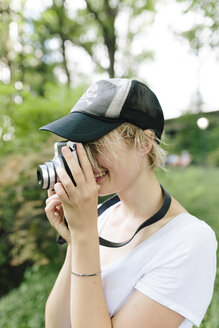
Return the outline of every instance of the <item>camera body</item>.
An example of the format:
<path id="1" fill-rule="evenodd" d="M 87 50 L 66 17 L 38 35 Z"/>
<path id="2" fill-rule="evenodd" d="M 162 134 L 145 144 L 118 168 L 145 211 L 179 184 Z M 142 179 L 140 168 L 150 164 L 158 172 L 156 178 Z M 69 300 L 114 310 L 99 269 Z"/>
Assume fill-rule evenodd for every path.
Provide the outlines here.
<path id="1" fill-rule="evenodd" d="M 75 185 L 77 185 L 76 184 L 73 177 L 71 172 L 61 151 L 62 147 L 67 146 L 69 147 L 78 163 L 79 163 L 76 148 L 77 143 L 76 143 L 72 141 L 59 141 L 61 142 L 56 142 L 54 145 L 54 152 L 55 154 L 54 158 L 50 161 L 38 166 L 37 171 L 37 177 L 38 183 L 42 189 L 53 189 L 55 184 L 56 183 L 60 181 L 57 174 L 57 168 L 59 167 L 63 167 L 66 171 Z"/>

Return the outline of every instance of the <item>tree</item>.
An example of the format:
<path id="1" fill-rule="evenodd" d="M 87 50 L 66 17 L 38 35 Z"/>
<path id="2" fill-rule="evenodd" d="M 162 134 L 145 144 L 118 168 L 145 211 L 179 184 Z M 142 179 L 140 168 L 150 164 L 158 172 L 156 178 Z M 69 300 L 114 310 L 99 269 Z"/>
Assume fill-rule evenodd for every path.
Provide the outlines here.
<path id="1" fill-rule="evenodd" d="M 0 31 L 0 40 L 4 47 L 0 52 L 0 65 L 10 72 L 8 80 L 21 82 L 31 87 L 32 90 L 44 95 L 44 86 L 47 82 L 52 80 L 56 82 L 58 80 L 74 87 L 77 82 L 77 77 L 82 74 L 78 68 L 77 61 L 83 61 L 82 55 L 89 60 L 89 66 L 93 65 L 97 72 L 101 73 L 106 72 L 109 77 L 122 76 L 128 76 L 137 74 L 138 62 L 152 58 L 152 53 L 147 44 L 141 43 L 141 50 L 137 53 L 133 51 L 136 36 L 142 35 L 142 39 L 147 31 L 147 27 L 152 23 L 155 15 L 155 5 L 157 1 L 111 0 L 80 0 L 81 7 L 72 7 L 72 2 L 67 0 L 52 0 L 50 6 L 46 5 L 40 16 L 31 17 L 26 14 L 25 8 L 27 1 L 23 0 L 18 7 L 12 5 L 9 1 L 0 5 L 3 21 L 2 29 Z M 84 74 L 87 78 L 88 74 Z"/>
<path id="2" fill-rule="evenodd" d="M 191 47 L 196 53 L 200 51 L 200 49 L 206 46 L 210 46 L 212 49 L 217 50 L 219 43 L 219 4 L 218 0 L 209 0 L 211 1 L 203 0 L 177 0 L 177 2 L 183 2 L 185 7 L 184 12 L 185 15 L 190 13 L 194 13 L 194 18 L 193 25 L 187 30 L 182 32 L 182 36 L 186 38 L 190 43 Z"/>
<path id="3" fill-rule="evenodd" d="M 34 22 L 35 32 L 39 37 L 40 44 L 44 44 L 50 40 L 56 39 L 60 45 L 59 49 L 59 53 L 62 57 L 62 61 L 61 65 L 66 75 L 68 83 L 70 84 L 72 71 L 68 62 L 68 58 L 67 53 L 69 48 L 76 46 L 84 49 L 87 54 L 91 57 L 97 68 L 100 72 L 107 71 L 110 78 L 117 75 L 115 71 L 116 52 L 121 50 L 126 52 L 128 46 L 130 53 L 131 44 L 134 38 L 145 26 L 145 21 L 137 28 L 133 28 L 134 20 L 141 18 L 146 14 L 155 14 L 155 5 L 156 1 L 141 1 L 137 2 L 132 0 L 115 1 L 103 0 L 105 1 L 83 0 L 84 9 L 71 10 L 70 3 L 65 0 L 60 1 L 54 0 L 52 6 L 43 12 L 41 19 Z M 118 42 L 120 32 L 118 27 L 119 22 L 122 18 L 122 14 L 128 17 L 129 24 L 125 38 L 126 45 L 122 47 Z M 103 59 L 97 54 L 100 50 L 105 56 L 106 63 L 103 63 Z M 141 55 L 147 57 L 148 54 L 145 50 Z M 133 56 L 129 66 L 133 65 L 134 59 Z M 54 52 L 50 48 L 50 59 Z M 124 73 L 130 71 L 130 66 Z M 136 62 L 140 59 L 136 57 Z M 148 53 L 151 56 L 151 52 Z"/>
<path id="4" fill-rule="evenodd" d="M 174 33 L 179 37 L 187 41 L 189 44 L 192 52 L 196 57 L 198 65 L 197 72 L 197 83 L 196 90 L 193 96 L 191 105 L 195 108 L 195 112 L 200 112 L 202 108 L 202 96 L 201 96 L 199 83 L 200 77 L 201 67 L 203 60 L 202 54 L 205 54 L 205 50 L 213 49 L 214 53 L 218 51 L 219 39 L 219 4 L 218 0 L 177 0 L 181 5 L 183 9 L 182 12 L 183 16 L 187 16 L 190 17 L 190 25 L 187 29 L 183 29 L 178 31 L 175 30 Z"/>
<path id="5" fill-rule="evenodd" d="M 1 25 L 0 26 L 0 39 L 1 45 L 5 45 L 4 46 L 0 48 L 0 66 L 2 74 L 2 79 L 5 83 L 9 82 L 12 75 L 16 74 L 17 67 L 16 62 L 18 60 L 17 55 L 18 54 L 14 52 L 13 45 L 13 36 L 11 39 L 10 34 L 10 28 L 12 31 L 13 27 L 14 26 L 10 24 L 13 22 L 13 20 L 16 25 L 16 12 L 10 7 L 8 2 L 3 2 L 3 0 L 0 4 Z"/>

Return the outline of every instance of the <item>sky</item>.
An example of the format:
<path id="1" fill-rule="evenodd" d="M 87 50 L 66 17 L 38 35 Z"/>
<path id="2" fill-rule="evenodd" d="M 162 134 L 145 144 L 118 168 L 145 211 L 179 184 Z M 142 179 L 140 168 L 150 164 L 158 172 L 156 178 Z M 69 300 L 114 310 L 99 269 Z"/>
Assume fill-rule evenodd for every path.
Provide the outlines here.
<path id="1" fill-rule="evenodd" d="M 147 80 L 150 81 L 150 85 L 157 95 L 164 110 L 167 118 L 176 117 L 189 109 L 191 103 L 191 99 L 196 91 L 199 79 L 200 91 L 203 101 L 202 111 L 208 111 L 219 110 L 219 59 L 214 51 L 206 47 L 202 52 L 198 58 L 192 53 L 188 43 L 174 36 L 171 30 L 171 25 L 179 29 L 186 26 L 191 26 L 191 20 L 195 20 L 192 16 L 185 19 L 181 14 L 180 7 L 171 0 L 167 6 L 161 5 L 156 16 L 152 29 L 148 38 L 155 51 L 156 56 L 155 61 L 147 64 L 140 73 L 141 77 L 147 76 Z"/>
<path id="2" fill-rule="evenodd" d="M 156 94 L 164 111 L 165 118 L 170 118 L 177 117 L 191 108 L 191 101 L 196 93 L 197 85 L 199 82 L 200 91 L 203 102 L 202 111 L 210 111 L 219 110 L 219 94 L 218 90 L 219 82 L 219 60 L 215 52 L 207 47 L 200 53 L 199 57 L 195 56 L 192 52 L 188 43 L 178 37 L 174 36 L 173 30 L 182 30 L 190 27 L 200 18 L 192 14 L 182 15 L 183 3 L 181 5 L 174 0 L 170 0 L 158 3 L 155 20 L 148 31 L 136 38 L 134 50 L 138 53 L 145 44 L 146 49 L 153 50 L 155 55 L 154 61 L 147 61 L 142 63 L 139 67 L 139 71 L 137 77 L 139 80 L 146 81 L 151 88 Z M 94 73 L 94 65 L 89 57 L 83 50 L 76 47 L 73 50 L 69 44 L 69 65 L 80 75 L 87 74 L 92 82 L 108 75 L 98 75 Z M 27 0 L 26 15 L 38 14 L 45 4 L 50 4 L 52 0 Z M 125 15 L 121 15 L 117 20 L 116 25 L 119 32 L 122 35 L 127 27 Z M 73 9 L 79 7 L 83 8 L 84 4 L 84 0 L 69 1 Z M 103 50 L 100 46 L 98 53 L 103 65 L 106 65 L 106 58 Z M 62 75 L 61 71 L 57 70 L 61 81 L 65 82 L 65 76 Z M 77 74 L 75 74 L 75 82 L 77 82 Z M 14 0 L 15 3 L 20 0 Z"/>

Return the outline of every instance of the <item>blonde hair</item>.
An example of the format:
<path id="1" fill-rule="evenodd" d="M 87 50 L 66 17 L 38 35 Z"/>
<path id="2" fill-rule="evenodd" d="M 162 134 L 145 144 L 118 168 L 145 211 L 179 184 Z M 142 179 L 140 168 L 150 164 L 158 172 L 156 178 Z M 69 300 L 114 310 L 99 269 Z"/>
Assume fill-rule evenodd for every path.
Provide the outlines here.
<path id="1" fill-rule="evenodd" d="M 153 138 L 153 143 L 151 149 L 147 155 L 148 160 L 151 168 L 159 168 L 165 170 L 164 162 L 166 155 L 166 151 L 160 147 L 159 143 L 164 143 L 159 140 L 155 135 L 154 131 L 152 129 L 153 134 L 152 136 L 146 133 L 140 128 L 130 123 L 123 123 L 117 128 L 111 131 L 111 132 L 100 138 L 91 142 L 85 143 L 84 145 L 88 158 L 91 163 L 92 167 L 98 172 L 100 169 L 97 162 L 97 156 L 102 153 L 106 154 L 112 154 L 115 158 L 118 156 L 113 150 L 112 145 L 116 143 L 118 145 L 120 140 L 124 140 L 129 147 L 136 149 L 142 149 L 142 147 L 148 145 L 150 139 Z"/>

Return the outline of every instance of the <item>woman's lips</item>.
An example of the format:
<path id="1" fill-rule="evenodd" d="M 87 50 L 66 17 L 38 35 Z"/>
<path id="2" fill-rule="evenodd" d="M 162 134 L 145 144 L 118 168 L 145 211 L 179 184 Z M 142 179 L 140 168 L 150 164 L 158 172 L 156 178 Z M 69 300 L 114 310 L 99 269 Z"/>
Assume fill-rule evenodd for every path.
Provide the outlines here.
<path id="1" fill-rule="evenodd" d="M 103 178 L 107 175 L 107 171 L 104 171 L 100 172 L 94 172 L 94 175 L 96 182 L 101 182 L 99 181 L 103 180 Z"/>

